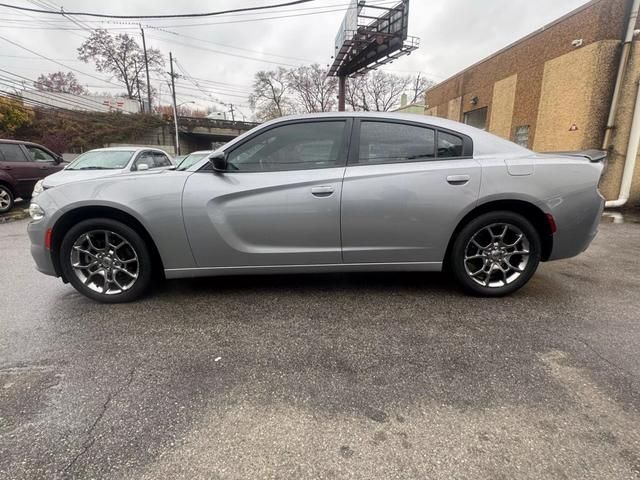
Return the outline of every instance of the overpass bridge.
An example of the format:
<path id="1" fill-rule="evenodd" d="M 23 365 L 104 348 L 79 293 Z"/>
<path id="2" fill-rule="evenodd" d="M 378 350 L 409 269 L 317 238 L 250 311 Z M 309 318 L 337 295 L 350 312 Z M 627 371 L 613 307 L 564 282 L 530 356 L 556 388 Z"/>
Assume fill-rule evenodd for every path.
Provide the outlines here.
<path id="1" fill-rule="evenodd" d="M 211 148 L 217 144 L 222 144 L 227 142 L 260 124 L 253 122 L 248 122 L 234 121 L 219 119 L 211 119 L 199 117 L 178 117 L 180 147 L 182 153 L 200 150 L 206 150 Z"/>

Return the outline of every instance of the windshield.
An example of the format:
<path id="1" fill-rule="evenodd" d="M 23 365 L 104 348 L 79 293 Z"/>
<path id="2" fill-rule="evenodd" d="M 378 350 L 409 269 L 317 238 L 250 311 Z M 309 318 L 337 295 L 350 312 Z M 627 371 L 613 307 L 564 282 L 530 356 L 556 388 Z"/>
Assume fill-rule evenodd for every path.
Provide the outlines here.
<path id="1" fill-rule="evenodd" d="M 211 152 L 200 152 L 194 153 L 189 155 L 181 161 L 176 169 L 180 171 L 184 171 L 199 161 L 211 154 Z"/>
<path id="2" fill-rule="evenodd" d="M 122 169 L 126 167 L 135 151 L 130 150 L 108 151 L 97 151 L 90 151 L 81 155 L 68 166 L 65 170 L 97 170 Z"/>

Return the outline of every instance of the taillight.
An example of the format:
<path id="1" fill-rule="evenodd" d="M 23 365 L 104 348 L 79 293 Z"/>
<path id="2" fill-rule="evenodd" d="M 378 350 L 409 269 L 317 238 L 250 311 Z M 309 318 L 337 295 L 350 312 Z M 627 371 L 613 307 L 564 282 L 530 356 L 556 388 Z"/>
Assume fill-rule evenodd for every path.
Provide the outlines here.
<path id="1" fill-rule="evenodd" d="M 556 233 L 557 229 L 557 226 L 554 217 L 549 213 L 546 214 L 548 225 L 552 234 Z"/>
<path id="2" fill-rule="evenodd" d="M 47 250 L 51 250 L 52 238 L 52 229 L 50 228 L 48 229 L 47 230 L 45 236 L 45 247 Z"/>

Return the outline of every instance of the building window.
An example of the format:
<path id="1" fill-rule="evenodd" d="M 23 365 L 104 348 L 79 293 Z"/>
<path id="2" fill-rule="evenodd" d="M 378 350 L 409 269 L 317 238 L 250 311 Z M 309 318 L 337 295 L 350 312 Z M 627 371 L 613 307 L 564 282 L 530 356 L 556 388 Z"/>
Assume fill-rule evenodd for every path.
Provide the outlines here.
<path id="1" fill-rule="evenodd" d="M 464 113 L 464 123 L 477 128 L 484 130 L 486 130 L 487 124 L 487 114 L 488 108 L 484 107 L 478 109 L 467 112 Z"/>
<path id="2" fill-rule="evenodd" d="M 519 145 L 528 149 L 529 145 L 529 125 L 523 125 L 516 127 L 514 138 L 514 142 Z"/>

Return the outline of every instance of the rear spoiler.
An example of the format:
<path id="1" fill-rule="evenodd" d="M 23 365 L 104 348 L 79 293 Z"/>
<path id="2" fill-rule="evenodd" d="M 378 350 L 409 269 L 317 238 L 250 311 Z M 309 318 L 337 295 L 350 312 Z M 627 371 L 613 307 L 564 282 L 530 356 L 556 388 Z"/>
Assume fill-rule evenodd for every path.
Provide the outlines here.
<path id="1" fill-rule="evenodd" d="M 607 152 L 602 150 L 590 149 L 591 150 L 577 151 L 553 152 L 547 152 L 549 153 L 565 155 L 570 156 L 582 157 L 586 158 L 591 162 L 603 162 L 607 156 Z"/>

